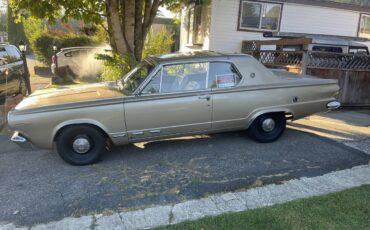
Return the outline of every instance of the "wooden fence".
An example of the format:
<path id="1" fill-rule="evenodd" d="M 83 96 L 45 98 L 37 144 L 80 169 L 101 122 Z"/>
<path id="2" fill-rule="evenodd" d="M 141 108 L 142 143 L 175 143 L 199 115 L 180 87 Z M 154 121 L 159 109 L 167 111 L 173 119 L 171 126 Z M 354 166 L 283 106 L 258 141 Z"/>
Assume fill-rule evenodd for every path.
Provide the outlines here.
<path id="1" fill-rule="evenodd" d="M 338 98 L 344 107 L 370 107 L 370 71 L 343 70 L 322 68 L 307 68 L 307 74 L 324 78 L 337 79 L 340 87 L 340 90 Z"/>

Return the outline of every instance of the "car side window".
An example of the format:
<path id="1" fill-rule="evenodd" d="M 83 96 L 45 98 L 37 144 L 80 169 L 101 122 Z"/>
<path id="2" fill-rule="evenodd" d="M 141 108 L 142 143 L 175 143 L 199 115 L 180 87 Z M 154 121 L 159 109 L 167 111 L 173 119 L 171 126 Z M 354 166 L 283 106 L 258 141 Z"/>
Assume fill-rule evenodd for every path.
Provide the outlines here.
<path id="1" fill-rule="evenodd" d="M 164 67 L 163 70 L 161 84 L 161 93 L 181 92 L 192 91 L 203 90 L 207 88 L 206 83 L 208 67 L 208 63 L 190 63 L 186 64 L 182 64 L 170 65 Z"/>
<path id="2" fill-rule="evenodd" d="M 148 94 L 156 94 L 160 93 L 160 86 L 162 70 L 163 69 L 159 70 L 143 90 L 142 93 L 143 94 L 147 95 Z"/>
<path id="3" fill-rule="evenodd" d="M 240 82 L 241 78 L 241 77 L 235 68 L 231 63 L 221 62 L 212 62 L 210 63 L 209 74 L 209 87 L 214 89 L 218 89 L 234 87 Z"/>
<path id="4" fill-rule="evenodd" d="M 0 66 L 7 65 L 8 63 L 8 57 L 9 57 L 7 52 L 6 51 L 4 47 L 0 47 Z"/>
<path id="5" fill-rule="evenodd" d="M 7 46 L 5 49 L 8 54 L 8 61 L 9 63 L 16 62 L 21 60 L 21 56 L 19 52 L 15 47 L 11 46 Z"/>
<path id="6" fill-rule="evenodd" d="M 193 63 L 181 64 L 169 65 L 165 66 L 155 75 L 142 92 L 144 94 L 162 93 L 183 92 L 191 91 L 204 90 L 207 88 L 207 77 L 208 67 L 209 63 L 205 62 L 206 63 Z"/>

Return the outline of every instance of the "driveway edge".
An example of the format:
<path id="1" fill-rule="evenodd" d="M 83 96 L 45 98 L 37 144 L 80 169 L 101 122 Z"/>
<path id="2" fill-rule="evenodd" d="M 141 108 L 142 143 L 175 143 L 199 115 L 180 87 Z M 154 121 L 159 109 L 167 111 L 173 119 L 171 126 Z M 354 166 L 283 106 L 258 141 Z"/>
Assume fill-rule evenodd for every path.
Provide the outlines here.
<path id="1" fill-rule="evenodd" d="M 215 216 L 227 213 L 238 212 L 288 202 L 293 200 L 328 194 L 363 185 L 370 184 L 370 165 L 366 165 L 329 173 L 321 176 L 309 178 L 305 177 L 288 181 L 284 184 L 278 185 L 273 184 L 262 187 L 252 189 L 242 192 L 229 193 L 214 195 L 200 199 L 187 201 L 173 205 L 159 206 L 135 211 L 116 213 L 112 215 L 106 216 L 101 215 L 85 216 L 78 218 L 73 218 L 69 217 L 60 221 L 29 227 L 18 228 L 13 224 L 0 224 L 0 230 L 25 229 L 40 230 L 53 229 L 57 228 L 62 229 L 115 229 L 122 229 L 126 230 L 139 229 L 146 229 L 198 219 L 209 216 Z"/>

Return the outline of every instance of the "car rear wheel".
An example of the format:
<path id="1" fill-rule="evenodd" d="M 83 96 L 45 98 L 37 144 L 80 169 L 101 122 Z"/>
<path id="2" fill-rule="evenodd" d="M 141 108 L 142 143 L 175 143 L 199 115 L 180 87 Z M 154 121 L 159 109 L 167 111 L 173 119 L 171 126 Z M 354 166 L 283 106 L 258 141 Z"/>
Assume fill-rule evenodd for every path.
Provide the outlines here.
<path id="1" fill-rule="evenodd" d="M 272 142 L 278 139 L 283 133 L 286 127 L 286 121 L 284 113 L 272 113 L 270 114 L 264 114 L 256 118 L 253 122 L 248 129 L 248 133 L 251 138 L 257 142 L 266 143 Z"/>
<path id="2" fill-rule="evenodd" d="M 87 126 L 78 125 L 76 126 L 71 126 L 63 129 L 56 139 L 56 143 L 57 151 L 61 158 L 65 161 L 73 165 L 86 165 L 94 163 L 100 160 L 101 156 L 106 152 L 106 139 L 103 133 L 99 130 L 93 127 Z"/>

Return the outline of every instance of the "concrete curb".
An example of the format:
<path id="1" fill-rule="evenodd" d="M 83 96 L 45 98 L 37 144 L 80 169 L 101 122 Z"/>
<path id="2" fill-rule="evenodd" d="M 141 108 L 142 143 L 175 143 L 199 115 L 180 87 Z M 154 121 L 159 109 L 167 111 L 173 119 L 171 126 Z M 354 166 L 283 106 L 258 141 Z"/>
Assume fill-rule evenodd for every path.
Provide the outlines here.
<path id="1" fill-rule="evenodd" d="M 198 219 L 209 216 L 214 216 L 226 213 L 243 211 L 283 203 L 294 200 L 336 192 L 370 183 L 370 165 L 364 165 L 345 170 L 329 173 L 321 176 L 310 178 L 303 177 L 303 178 L 291 180 L 281 185 L 268 185 L 264 187 L 256 188 L 243 192 L 229 193 L 211 196 L 203 199 L 186 201 L 172 206 L 159 206 L 136 211 L 116 213 L 112 215 L 106 216 L 101 215 L 85 216 L 78 218 L 66 218 L 60 221 L 29 227 L 32 230 L 65 229 L 93 229 L 100 230 L 107 229 L 111 230 L 118 229 L 130 230 L 135 229 L 146 229 Z M 29 228 L 17 228 L 12 224 L 0 224 L 0 230 L 27 229 Z"/>

